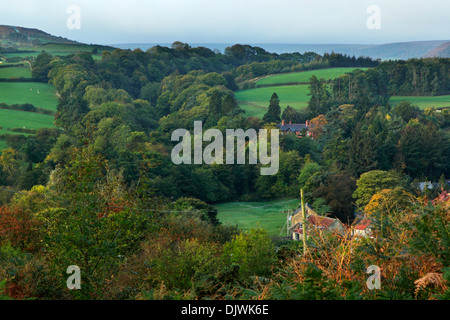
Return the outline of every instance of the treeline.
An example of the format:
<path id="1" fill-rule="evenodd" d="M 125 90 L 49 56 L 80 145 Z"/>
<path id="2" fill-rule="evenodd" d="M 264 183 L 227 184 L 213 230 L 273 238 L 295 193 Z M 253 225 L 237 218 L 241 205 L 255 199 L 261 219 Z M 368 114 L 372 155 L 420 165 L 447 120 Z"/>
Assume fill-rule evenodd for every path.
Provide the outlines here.
<path id="1" fill-rule="evenodd" d="M 363 113 L 367 112 L 372 106 L 388 106 L 391 93 L 389 80 L 385 72 L 379 68 L 372 68 L 366 71 L 357 70 L 345 74 L 329 82 L 324 79 L 319 79 L 314 76 L 310 79 L 310 84 L 309 88 L 311 97 L 308 106 L 311 116 L 314 117 L 320 114 L 325 114 L 334 107 L 344 104 L 355 104 L 360 111 L 359 116 Z"/>
<path id="2" fill-rule="evenodd" d="M 418 95 L 441 95 L 450 93 L 450 63 L 449 59 L 443 58 L 430 58 L 426 59 L 412 59 L 405 61 L 386 61 L 380 64 L 380 68 L 387 74 L 389 81 L 391 94 L 400 96 L 404 95 L 409 96 Z"/>
<path id="3" fill-rule="evenodd" d="M 201 70 L 207 73 L 212 72 L 222 73 L 228 80 L 228 87 L 232 90 L 238 89 L 235 82 L 239 82 L 263 75 L 285 72 L 307 70 L 330 67 L 350 66 L 355 67 L 374 67 L 380 63 L 371 59 L 362 57 L 358 58 L 340 54 L 334 54 L 321 56 L 313 52 L 299 53 L 288 53 L 282 54 L 270 53 L 261 48 L 238 44 L 225 49 L 225 53 L 216 52 L 204 47 L 191 47 L 187 44 L 179 42 L 174 42 L 171 47 L 156 46 L 144 52 L 138 49 L 133 51 L 116 49 L 112 52 L 105 51 L 101 61 L 90 60 L 88 52 L 83 59 L 78 55 L 79 62 L 87 66 L 94 66 L 98 74 L 102 74 L 105 81 L 109 82 L 115 87 L 123 89 L 130 93 L 136 99 L 142 87 L 148 83 L 159 83 L 167 76 L 174 73 L 185 74 L 193 70 Z M 38 81 L 47 81 L 50 54 L 39 55 L 34 65 L 33 78 Z"/>
<path id="4" fill-rule="evenodd" d="M 28 51 L 20 50 L 16 48 L 12 47 L 1 47 L 0 45 L 0 53 L 6 54 L 15 53 L 23 53 L 34 52 L 32 51 Z"/>
<path id="5" fill-rule="evenodd" d="M 256 83 L 248 81 L 257 77 L 273 74 L 292 72 L 296 72 L 337 67 L 375 67 L 379 65 L 379 61 L 370 58 L 350 56 L 343 54 L 332 53 L 330 54 L 326 53 L 322 56 L 318 54 L 310 52 L 302 54 L 295 53 L 289 54 L 275 55 L 273 59 L 268 61 L 255 61 L 236 68 L 233 72 L 236 82 L 240 84 L 243 89 L 252 88 Z"/>
<path id="6" fill-rule="evenodd" d="M 17 111 L 32 112 L 39 113 L 49 115 L 54 115 L 55 113 L 54 111 L 35 106 L 32 104 L 27 103 L 23 104 L 15 104 L 9 105 L 4 103 L 0 103 L 0 109 L 19 110 Z"/>

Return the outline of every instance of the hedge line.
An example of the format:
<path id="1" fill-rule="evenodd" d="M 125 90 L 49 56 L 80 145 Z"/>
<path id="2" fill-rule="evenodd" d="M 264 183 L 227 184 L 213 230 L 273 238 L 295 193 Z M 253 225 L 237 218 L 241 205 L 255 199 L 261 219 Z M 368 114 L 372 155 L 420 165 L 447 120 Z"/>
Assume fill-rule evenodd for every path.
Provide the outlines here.
<path id="1" fill-rule="evenodd" d="M 21 77 L 23 78 L 0 78 L 0 82 L 37 82 L 37 81 L 31 78 L 25 78 Z"/>
<path id="2" fill-rule="evenodd" d="M 37 107 L 33 105 L 28 103 L 24 104 L 18 104 L 8 105 L 4 103 L 0 103 L 0 109 L 16 110 L 18 111 L 31 112 L 38 113 L 46 115 L 55 115 L 55 111 L 51 110 L 49 110 L 39 107 Z"/>

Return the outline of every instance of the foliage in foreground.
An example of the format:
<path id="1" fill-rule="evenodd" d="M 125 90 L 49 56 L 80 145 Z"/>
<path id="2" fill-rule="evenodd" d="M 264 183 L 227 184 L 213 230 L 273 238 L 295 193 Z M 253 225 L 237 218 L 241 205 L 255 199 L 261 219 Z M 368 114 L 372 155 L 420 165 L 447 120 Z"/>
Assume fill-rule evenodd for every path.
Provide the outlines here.
<path id="1" fill-rule="evenodd" d="M 307 254 L 303 255 L 302 241 L 275 244 L 261 228 L 239 233 L 235 228 L 221 226 L 215 216 L 217 212 L 210 206 L 198 200 L 186 198 L 171 203 L 150 195 L 146 182 L 133 188 L 123 185 L 120 173 L 110 169 L 107 161 L 87 149 L 74 153 L 68 164 L 57 169 L 46 186 L 37 187 L 16 196 L 11 204 L 0 208 L 0 263 L 1 297 L 17 299 L 299 299 L 328 300 L 351 299 L 449 299 L 449 200 L 442 196 L 432 201 L 422 196 L 397 197 L 398 191 L 382 190 L 372 197 L 367 217 L 373 221 L 373 238 L 351 238 L 351 228 L 342 235 L 332 233 L 310 232 L 307 244 Z M 66 268 L 75 264 L 81 268 L 82 290 L 68 290 Z M 365 272 L 373 264 L 381 269 L 381 289 L 369 290 L 366 283 L 370 275 Z"/>

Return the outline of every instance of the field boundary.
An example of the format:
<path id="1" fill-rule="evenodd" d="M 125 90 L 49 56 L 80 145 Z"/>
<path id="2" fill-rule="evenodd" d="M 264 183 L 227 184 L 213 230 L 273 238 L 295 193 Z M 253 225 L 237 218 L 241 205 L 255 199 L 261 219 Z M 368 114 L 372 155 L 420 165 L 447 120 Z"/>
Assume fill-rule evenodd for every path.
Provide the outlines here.
<path id="1" fill-rule="evenodd" d="M 303 85 L 308 85 L 312 82 L 285 82 L 287 83 L 282 83 L 264 84 L 255 84 L 255 89 L 258 88 L 271 87 L 286 86 Z"/>
<path id="2" fill-rule="evenodd" d="M 2 103 L 0 103 L 0 109 L 9 110 L 13 110 L 17 111 L 34 113 L 46 115 L 55 116 L 56 112 L 53 110 L 46 109 L 34 106 L 35 105 L 29 104 L 31 106 L 30 109 L 21 108 L 19 107 L 24 106 L 24 104 L 20 105 L 9 105 Z"/>
<path id="3" fill-rule="evenodd" d="M 6 83 L 11 82 L 11 83 L 20 82 L 38 82 L 35 79 L 31 78 L 0 78 L 0 82 Z"/>

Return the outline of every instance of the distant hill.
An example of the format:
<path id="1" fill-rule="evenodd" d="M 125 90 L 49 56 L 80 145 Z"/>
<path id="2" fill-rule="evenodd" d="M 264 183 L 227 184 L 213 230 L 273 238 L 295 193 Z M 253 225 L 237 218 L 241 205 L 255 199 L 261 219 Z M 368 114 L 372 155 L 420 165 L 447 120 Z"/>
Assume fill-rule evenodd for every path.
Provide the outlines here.
<path id="1" fill-rule="evenodd" d="M 101 59 L 103 51 L 111 51 L 116 49 L 110 46 L 91 44 L 87 44 L 52 35 L 39 29 L 19 27 L 14 26 L 0 25 L 0 58 L 5 61 L 12 62 L 17 62 L 23 59 L 35 58 L 44 51 L 54 56 L 63 56 L 72 54 L 78 52 L 88 52 L 92 53 L 94 59 Z"/>
<path id="2" fill-rule="evenodd" d="M 297 52 L 303 53 L 309 51 L 321 54 L 334 52 L 358 57 L 361 56 L 369 57 L 373 59 L 389 60 L 419 58 L 431 56 L 444 57 L 448 57 L 449 40 L 438 40 L 436 41 L 422 41 L 393 43 L 377 45 L 363 44 L 294 44 L 272 43 L 248 43 L 249 45 L 261 47 L 267 51 L 279 54 Z M 145 51 L 150 48 L 157 45 L 166 46 L 171 47 L 170 43 L 126 43 L 122 44 L 115 44 L 111 46 L 123 49 L 134 49 L 139 48 Z M 234 44 L 216 43 L 194 43 L 189 45 L 194 47 L 201 46 L 206 47 L 212 50 L 216 49 L 224 53 L 225 48 Z"/>
<path id="3" fill-rule="evenodd" d="M 57 37 L 40 30 L 31 28 L 18 27 L 12 26 L 0 25 L 0 45 L 4 47 L 19 47 L 37 45 L 49 43 L 62 44 L 79 44 L 78 42 L 61 37 Z"/>
<path id="4" fill-rule="evenodd" d="M 384 60 L 393 59 L 404 59 L 428 57 L 450 57 L 450 40 L 437 40 L 433 41 L 422 41 L 391 43 L 378 45 L 364 44 L 272 44 L 248 43 L 248 44 L 261 47 L 270 52 L 280 53 L 298 52 L 303 53 L 309 51 L 321 54 L 334 52 L 358 57 L 361 56 Z M 0 25 L 0 46 L 4 48 L 9 47 L 15 48 L 34 47 L 50 44 L 77 45 L 84 45 L 84 44 L 62 37 L 58 37 L 34 28 L 27 28 L 16 26 Z M 105 49 L 110 50 L 114 47 L 125 49 L 130 49 L 141 48 L 143 51 L 157 44 L 165 46 L 170 46 L 170 44 L 164 43 L 134 43 L 130 44 L 117 44 L 110 46 L 97 46 Z M 205 44 L 191 44 L 191 46 L 202 46 L 223 52 L 225 48 L 234 44 L 215 43 Z"/>
<path id="5" fill-rule="evenodd" d="M 376 45 L 364 47 L 358 49 L 355 55 L 369 56 L 375 59 L 387 60 L 390 59 L 400 59 L 404 60 L 414 58 L 418 58 L 425 57 L 429 53 L 448 41 L 449 40 L 443 40 L 441 41 L 423 41 L 407 42 L 384 44 L 380 45 Z M 439 54 L 436 56 L 440 56 Z"/>
<path id="6" fill-rule="evenodd" d="M 436 41 L 424 41 L 404 42 L 383 44 L 379 45 L 357 44 L 286 44 L 263 44 L 259 46 L 269 51 L 278 53 L 287 52 L 292 52 L 297 51 L 301 53 L 309 51 L 315 52 L 321 54 L 334 52 L 358 57 L 361 56 L 369 57 L 375 59 L 387 60 L 392 59 L 394 60 L 399 59 L 405 60 L 413 58 L 421 58 L 436 50 L 434 56 L 444 57 L 448 49 L 448 45 L 440 51 L 437 49 L 449 42 L 449 40 L 438 40 Z"/>
<path id="7" fill-rule="evenodd" d="M 425 55 L 425 57 L 435 57 L 450 58 L 450 42 L 445 42 L 436 48 L 432 50 Z"/>

